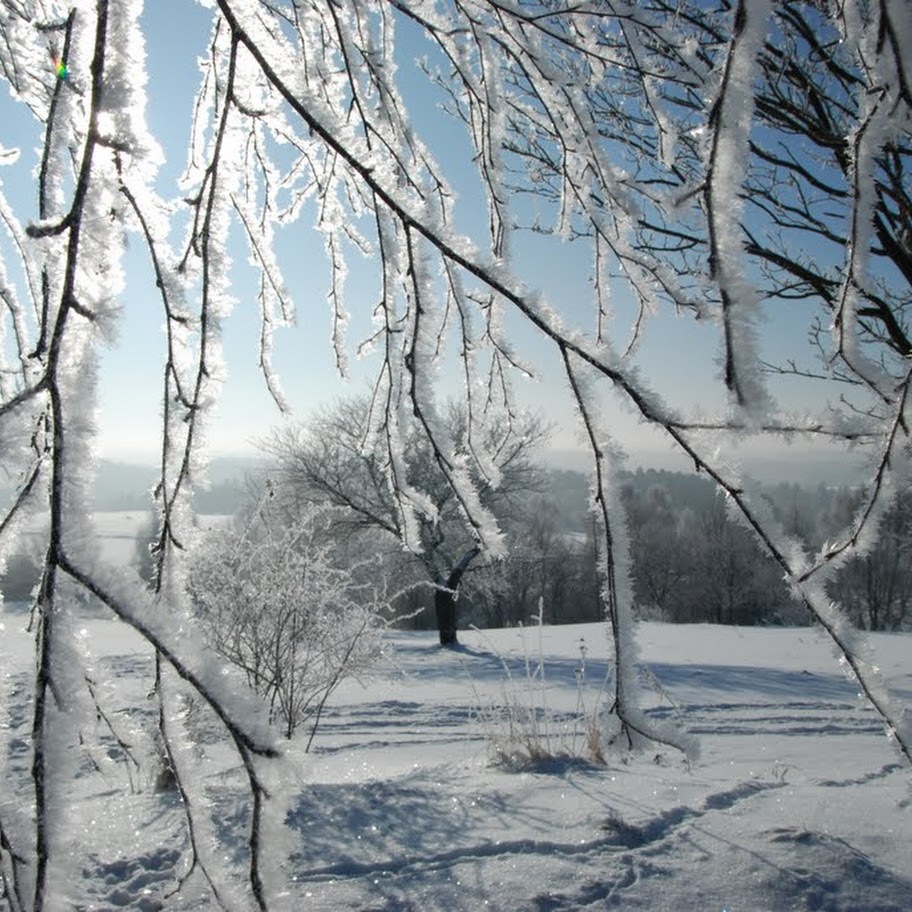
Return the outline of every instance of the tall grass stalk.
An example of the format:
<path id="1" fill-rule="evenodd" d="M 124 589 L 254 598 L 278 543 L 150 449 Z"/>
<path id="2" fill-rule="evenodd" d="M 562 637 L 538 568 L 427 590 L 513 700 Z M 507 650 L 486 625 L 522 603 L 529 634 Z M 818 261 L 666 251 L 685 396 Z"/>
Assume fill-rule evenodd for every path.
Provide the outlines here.
<path id="1" fill-rule="evenodd" d="M 500 705 L 484 704 L 478 695 L 479 713 L 495 764 L 510 769 L 542 768 L 556 761 L 586 761 L 602 765 L 606 763 L 602 742 L 600 712 L 605 691 L 604 681 L 596 687 L 587 680 L 586 665 L 587 648 L 584 640 L 580 640 L 580 661 L 575 670 L 576 696 L 573 711 L 565 712 L 555 709 L 551 697 L 544 646 L 543 602 L 540 598 L 537 612 L 533 619 L 537 632 L 537 650 L 530 649 L 526 628 L 521 626 L 521 640 L 524 674 L 521 678 L 514 674 L 507 659 L 487 643 L 498 658 L 505 674 L 502 684 L 503 699 Z"/>

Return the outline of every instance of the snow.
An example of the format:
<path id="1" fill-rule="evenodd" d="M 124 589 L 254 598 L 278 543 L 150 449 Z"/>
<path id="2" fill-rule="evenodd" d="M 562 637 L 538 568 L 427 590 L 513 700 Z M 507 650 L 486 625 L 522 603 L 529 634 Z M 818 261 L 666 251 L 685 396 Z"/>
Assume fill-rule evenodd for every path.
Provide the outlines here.
<path id="1" fill-rule="evenodd" d="M 137 538 L 148 524 L 151 515 L 151 511 L 134 510 L 126 511 L 105 511 L 93 513 L 91 518 L 101 558 L 106 563 L 125 567 L 133 562 L 136 556 Z M 45 540 L 48 521 L 48 512 L 38 512 L 29 518 L 23 529 L 24 542 L 34 542 L 36 546 Z M 223 514 L 199 514 L 196 518 L 200 530 L 204 531 L 227 526 L 233 517 Z"/>
<path id="2" fill-rule="evenodd" d="M 507 630 L 463 631 L 460 650 L 440 650 L 434 632 L 390 633 L 392 659 L 365 680 L 343 684 L 328 709 L 310 755 L 302 753 L 306 732 L 270 765 L 274 839 L 282 843 L 268 887 L 272 908 L 320 910 L 566 910 L 582 908 L 776 910 L 908 910 L 912 905 L 907 849 L 912 839 L 912 782 L 874 712 L 864 704 L 831 655 L 831 644 L 812 628 L 767 629 L 645 623 L 639 633 L 647 714 L 681 723 L 701 740 L 701 759 L 687 767 L 674 751 L 607 755 L 607 767 L 570 757 L 504 766 L 493 763 L 492 739 L 504 738 L 503 708 L 547 703 L 536 724 L 554 750 L 582 746 L 572 715 L 580 697 L 581 644 L 586 646 L 583 698 L 592 709 L 607 671 L 604 624 Z M 187 867 L 178 796 L 152 789 L 149 778 L 131 793 L 123 764 L 101 775 L 77 752 L 71 794 L 70 868 L 76 872 L 57 908 L 171 910 L 212 908 L 198 872 L 177 895 L 168 896 Z M 242 885 L 248 812 L 242 772 L 200 706 L 189 708 L 182 721 L 195 736 L 196 771 L 214 815 L 215 855 L 228 861 Z M 83 620 L 95 667 L 113 677 L 108 714 L 129 737 L 154 725 L 151 655 L 139 636 L 115 620 Z M 24 616 L 7 608 L 2 619 L 11 693 L 5 741 L 13 780 L 29 760 L 26 694 L 30 663 Z M 872 647 L 887 684 L 904 702 L 912 699 L 909 635 L 872 635 Z M 543 658 L 544 680 L 526 681 L 528 651 L 531 669 Z"/>

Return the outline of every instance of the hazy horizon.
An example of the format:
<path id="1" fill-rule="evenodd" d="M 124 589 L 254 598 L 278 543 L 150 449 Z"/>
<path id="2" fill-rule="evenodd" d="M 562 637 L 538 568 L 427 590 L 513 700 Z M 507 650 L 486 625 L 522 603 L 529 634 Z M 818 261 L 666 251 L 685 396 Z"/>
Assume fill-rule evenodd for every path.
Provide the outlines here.
<path id="1" fill-rule="evenodd" d="M 853 484 L 861 472 L 861 459 L 853 461 L 824 453 L 814 454 L 792 448 L 774 455 L 745 458 L 742 464 L 743 471 L 758 481 L 765 483 L 792 482 L 806 485 L 827 484 Z M 643 449 L 629 454 L 622 468 L 630 471 L 651 469 L 689 474 L 694 474 L 693 462 L 673 453 L 659 450 Z M 550 468 L 573 471 L 586 475 L 591 469 L 591 454 L 581 448 L 550 447 L 540 450 L 538 460 Z M 210 479 L 215 484 L 226 478 L 225 463 L 239 463 L 238 474 L 260 462 L 269 462 L 268 456 L 264 453 L 252 450 L 221 451 L 210 454 L 210 465 L 220 465 L 219 477 Z M 150 453 L 124 452 L 99 455 L 99 463 L 103 463 L 155 470 L 159 463 L 157 454 Z"/>

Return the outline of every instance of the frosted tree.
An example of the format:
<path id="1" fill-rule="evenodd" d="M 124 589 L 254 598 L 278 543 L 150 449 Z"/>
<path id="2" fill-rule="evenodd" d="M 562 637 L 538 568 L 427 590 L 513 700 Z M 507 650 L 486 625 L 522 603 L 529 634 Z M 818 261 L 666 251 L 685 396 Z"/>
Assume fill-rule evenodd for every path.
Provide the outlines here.
<path id="1" fill-rule="evenodd" d="M 517 325 L 552 346 L 593 458 L 592 498 L 605 609 L 612 635 L 615 676 L 606 727 L 620 744 L 653 739 L 685 746 L 678 733 L 659 730 L 639 707 L 629 561 L 615 477 L 622 449 L 599 417 L 603 398 L 610 390 L 726 491 L 731 509 L 773 555 L 794 594 L 816 616 L 906 758 L 912 759 L 910 722 L 884 691 L 864 644 L 825 590 L 835 569 L 870 548 L 909 464 L 910 132 L 912 13 L 903 0 L 574 3 L 567 0 L 209 0 L 213 28 L 188 141 L 190 161 L 181 187 L 155 193 L 159 149 L 144 123 L 144 57 L 139 0 L 6 0 L 0 7 L 0 76 L 17 102 L 43 129 L 29 206 L 3 187 L 0 275 L 0 451 L 17 487 L 0 523 L 0 547 L 7 548 L 27 514 L 46 509 L 50 518 L 33 618 L 35 653 L 31 769 L 0 801 L 0 869 L 8 902 L 16 910 L 60 907 L 67 883 L 65 790 L 83 719 L 91 715 L 72 618 L 74 598 L 87 591 L 145 637 L 156 652 L 161 734 L 181 790 L 191 848 L 187 871 L 204 877 L 221 906 L 267 908 L 271 886 L 263 876 L 264 765 L 276 749 L 258 714 L 227 691 L 205 651 L 179 632 L 186 610 L 186 551 L 193 534 L 189 497 L 205 470 L 204 431 L 221 383 L 220 327 L 233 308 L 231 225 L 244 235 L 258 280 L 262 373 L 279 406 L 285 405 L 270 359 L 272 334 L 295 314 L 274 239 L 313 213 L 329 258 L 337 361 L 344 372 L 348 350 L 345 276 L 356 261 L 376 270 L 373 333 L 361 342 L 379 361 L 363 446 L 380 453 L 406 547 L 419 551 L 421 523 L 435 519 L 432 499 L 408 478 L 404 456 L 406 429 L 419 428 L 479 550 L 493 557 L 503 553 L 502 533 L 479 496 L 479 485 L 499 485 L 498 463 L 485 444 L 487 427 L 517 420 L 512 379 L 536 374 L 512 344 Z M 166 328 L 155 591 L 103 565 L 89 520 L 96 352 L 117 326 L 126 236 L 145 246 Z M 815 555 L 784 533 L 740 472 L 729 450 L 732 440 L 767 436 L 852 442 L 866 454 L 870 473 L 864 501 L 847 525 Z M 220 719 L 248 777 L 251 811 L 247 895 L 239 895 L 210 852 L 211 822 L 172 706 L 186 689 L 201 695 Z M 729 405 L 715 419 L 670 407 L 637 368 L 637 348 L 671 310 L 716 332 Z M 541 291 L 524 282 L 513 257 L 526 226 L 586 246 L 592 261 L 587 322 L 554 311 Z M 466 128 L 475 177 L 442 168 L 402 92 L 418 47 L 425 74 Z M 811 309 L 808 360 L 765 365 L 761 319 L 774 298 L 799 298 Z M 466 445 L 451 438 L 436 401 L 434 379 L 450 352 L 465 376 Z M 796 415 L 777 400 L 776 378 L 824 384 L 820 409 Z M 484 194 L 486 226 L 470 239 L 459 230 L 457 195 L 466 179 Z M 0 132 L 0 166 L 30 154 Z M 635 302 L 633 326 L 624 328 L 616 301 Z"/>
<path id="2" fill-rule="evenodd" d="M 32 699 L 30 800 L 14 782 L 0 809 L 0 861 L 5 895 L 14 909 L 60 908 L 67 888 L 68 822 L 67 784 L 92 706 L 73 616 L 75 598 L 89 593 L 144 636 L 157 652 L 161 735 L 184 801 L 192 853 L 188 873 L 199 869 L 221 902 L 232 902 L 214 867 L 202 796 L 181 746 L 183 738 L 173 705 L 181 690 L 188 687 L 214 709 L 248 774 L 252 798 L 249 885 L 257 905 L 265 906 L 259 838 L 264 788 L 256 762 L 277 753 L 271 733 L 255 709 L 233 695 L 216 665 L 181 627 L 185 606 L 182 553 L 191 530 L 188 496 L 199 457 L 197 441 L 211 392 L 215 320 L 227 304 L 222 252 L 226 198 L 217 184 L 217 163 L 200 190 L 190 247 L 182 262 L 167 249 L 168 207 L 151 192 L 160 151 L 144 124 L 144 49 L 139 27 L 140 2 L 14 3 L 0 7 L 0 71 L 16 99 L 43 124 L 44 140 L 35 169 L 35 209 L 23 220 L 5 192 L 0 202 L 5 244 L 0 279 L 4 360 L 0 382 L 0 446 L 8 470 L 18 469 L 18 489 L 0 525 L 4 543 L 29 512 L 49 512 L 42 576 L 33 608 L 36 671 Z M 88 514 L 97 347 L 111 338 L 123 279 L 120 256 L 130 229 L 144 239 L 154 266 L 168 330 L 159 508 L 161 516 L 156 591 L 151 597 L 135 575 L 119 574 L 101 563 Z M 33 818 L 11 809 L 34 806 Z"/>
<path id="3" fill-rule="evenodd" d="M 609 160 L 608 165 L 568 144 L 560 121 L 533 103 L 526 117 L 510 118 L 508 148 L 526 163 L 524 183 L 556 201 L 559 228 L 591 245 L 594 275 L 622 275 L 636 302 L 636 316 L 619 362 L 592 366 L 612 379 L 646 421 L 662 428 L 726 495 L 733 512 L 754 532 L 779 565 L 794 594 L 827 630 L 848 670 L 884 717 L 889 731 L 909 759 L 909 722 L 902 709 L 891 703 L 840 607 L 829 602 L 826 584 L 851 556 L 869 552 L 882 519 L 908 475 L 909 295 L 912 278 L 909 71 L 900 49 L 910 33 L 910 15 L 904 4 L 783 3 L 657 4 L 647 11 L 630 4 L 613 4 L 600 41 L 599 59 L 577 55 L 577 106 L 590 120 L 585 135 Z M 870 475 L 864 500 L 852 519 L 816 554 L 809 553 L 772 518 L 725 453 L 726 442 L 749 437 L 844 441 L 864 450 Z M 719 326 L 723 381 L 732 403 L 729 413 L 715 421 L 681 415 L 661 404 L 629 369 L 653 317 L 671 308 Z M 809 343 L 801 358 L 772 363 L 762 357 L 762 325 L 775 302 L 787 302 L 804 317 Z M 796 415 L 788 403 L 809 398 L 799 382 L 816 386 L 819 409 Z M 611 311 L 598 307 L 592 332 L 602 340 Z M 770 379 L 788 378 L 777 402 Z M 605 280 L 596 295 L 617 290 Z"/>
<path id="4" fill-rule="evenodd" d="M 355 397 L 326 408 L 297 429 L 285 428 L 274 433 L 264 448 L 275 458 L 279 499 L 291 505 L 304 505 L 305 512 L 315 504 L 330 504 L 337 508 L 339 533 L 371 530 L 398 543 L 403 539 L 402 512 L 386 476 L 387 453 L 364 447 L 370 408 L 364 400 Z M 440 643 L 444 646 L 457 645 L 457 606 L 460 583 L 481 549 L 447 478 L 441 471 L 438 457 L 422 430 L 404 419 L 403 480 L 420 491 L 434 510 L 417 515 L 417 547 L 413 556 L 432 589 Z M 499 525 L 515 510 L 520 499 L 540 486 L 540 472 L 530 458 L 550 433 L 539 416 L 514 414 L 509 421 L 489 421 L 482 441 L 469 439 L 465 412 L 451 404 L 443 409 L 443 427 L 454 447 L 453 456 L 466 460 L 470 447 L 488 452 L 498 478 L 497 486 L 491 485 L 489 477 L 472 477 L 481 504 L 496 517 Z"/>

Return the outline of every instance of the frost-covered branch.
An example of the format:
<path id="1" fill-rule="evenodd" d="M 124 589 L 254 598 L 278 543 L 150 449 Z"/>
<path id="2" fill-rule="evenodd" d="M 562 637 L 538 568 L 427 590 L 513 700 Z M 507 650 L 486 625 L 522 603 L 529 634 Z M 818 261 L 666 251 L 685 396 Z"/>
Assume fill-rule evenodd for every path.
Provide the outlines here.
<path id="1" fill-rule="evenodd" d="M 638 699 L 638 659 L 636 646 L 628 547 L 623 528 L 623 515 L 613 476 L 616 470 L 612 464 L 617 456 L 603 427 L 599 422 L 593 393 L 568 351 L 564 348 L 561 353 L 567 377 L 593 459 L 594 473 L 591 491 L 591 503 L 599 534 L 597 542 L 602 589 L 601 596 L 610 626 L 613 657 L 613 699 L 608 711 L 609 717 L 614 717 L 618 730 L 609 734 L 613 742 L 623 738 L 629 748 L 651 742 L 666 744 L 694 758 L 698 752 L 696 742 L 681 732 L 674 731 L 650 721 L 640 709 Z"/>
<path id="2" fill-rule="evenodd" d="M 182 690 L 199 693 L 217 715 L 246 773 L 251 812 L 246 900 L 266 908 L 269 890 L 261 875 L 269 737 L 245 723 L 244 708 L 208 677 L 205 653 L 185 654 L 172 634 L 189 620 L 187 553 L 195 537 L 192 492 L 205 476 L 205 430 L 225 379 L 220 328 L 234 307 L 235 233 L 246 243 L 256 286 L 260 368 L 271 395 L 284 404 L 270 354 L 275 330 L 292 323 L 298 290 L 285 281 L 279 236 L 311 217 L 323 237 L 336 364 L 344 372 L 352 313 L 345 277 L 362 269 L 374 278 L 368 328 L 353 347 L 378 362 L 371 397 L 340 454 L 317 454 L 322 491 L 359 523 L 402 538 L 439 585 L 478 547 L 493 558 L 503 545 L 491 505 L 522 462 L 523 417 L 512 382 L 537 376 L 518 339 L 538 339 L 559 358 L 591 452 L 604 600 L 616 650 L 616 714 L 623 733 L 678 743 L 646 723 L 631 688 L 636 659 L 622 525 L 610 482 L 615 445 L 597 420 L 599 394 L 609 390 L 713 481 L 820 622 L 908 757 L 912 736 L 825 587 L 836 567 L 865 552 L 909 469 L 909 370 L 912 273 L 912 129 L 906 11 L 894 0 L 722 4 L 484 0 L 310 0 L 283 6 L 258 0 L 214 0 L 209 44 L 188 134 L 188 166 L 179 188 L 155 192 L 160 151 L 144 122 L 145 61 L 139 0 L 20 1 L 0 5 L 0 78 L 41 131 L 34 212 L 24 218 L 0 187 L 0 445 L 16 492 L 0 523 L 3 547 L 31 510 L 50 513 L 35 619 L 31 787 L 37 815 L 26 840 L 0 819 L 0 856 L 9 894 L 25 909 L 52 908 L 66 874 L 57 813 L 81 710 L 68 696 L 85 684 L 70 624 L 74 592 L 91 593 L 145 638 L 158 655 L 161 734 L 184 800 L 193 858 L 222 905 L 232 905 L 207 846 L 207 818 L 178 717 Z M 117 325 L 126 235 L 139 239 L 161 302 L 165 331 L 154 597 L 117 581 L 101 563 L 89 520 L 96 351 Z M 820 440 L 864 445 L 869 473 L 865 499 L 834 545 L 813 556 L 786 535 L 725 451 L 729 440 Z M 694 320 L 721 352 L 720 390 L 730 390 L 729 410 L 709 419 L 696 408 L 671 407 L 639 361 L 659 321 Z M 528 228 L 584 250 L 593 274 L 563 312 L 553 306 L 515 255 Z M 471 160 L 451 166 L 456 146 L 437 158 L 432 116 L 406 85 L 423 78 L 464 127 Z M 465 388 L 461 423 L 450 426 L 434 385 L 455 358 Z M 805 355 L 767 353 L 773 301 L 809 318 L 784 324 Z M 778 402 L 799 401 L 806 382 L 824 391 L 820 407 L 798 415 Z M 354 464 L 368 484 L 355 494 L 342 483 Z M 464 217 L 459 196 L 478 202 L 481 218 Z M 429 469 L 422 478 L 411 469 L 416 453 Z M 3 145 L 0 167 L 20 167 Z"/>

